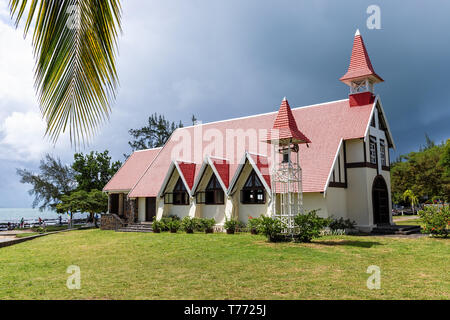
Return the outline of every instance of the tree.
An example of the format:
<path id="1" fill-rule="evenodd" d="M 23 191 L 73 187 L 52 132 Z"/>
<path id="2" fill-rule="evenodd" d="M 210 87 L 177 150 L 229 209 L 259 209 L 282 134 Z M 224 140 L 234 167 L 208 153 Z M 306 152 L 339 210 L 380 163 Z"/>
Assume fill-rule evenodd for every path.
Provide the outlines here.
<path id="1" fill-rule="evenodd" d="M 74 163 L 71 165 L 74 172 L 74 177 L 77 183 L 77 190 L 82 190 L 89 192 L 94 189 L 98 190 L 102 190 L 104 187 L 121 166 L 121 161 L 112 162 L 108 152 L 106 149 L 103 153 L 91 151 L 89 154 L 77 153 L 74 156 Z"/>
<path id="2" fill-rule="evenodd" d="M 32 184 L 32 189 L 28 193 L 34 197 L 32 205 L 35 209 L 38 205 L 40 210 L 49 209 L 54 210 L 61 201 L 62 197 L 69 194 L 75 189 L 76 183 L 75 185 L 74 173 L 71 167 L 63 164 L 59 158 L 55 158 L 48 154 L 46 154 L 44 158 L 40 162 L 39 170 L 40 172 L 36 174 L 26 169 L 17 169 L 17 173 L 21 178 L 20 183 Z"/>
<path id="3" fill-rule="evenodd" d="M 93 221 L 95 213 L 103 213 L 107 211 L 107 205 L 108 199 L 106 195 L 102 192 L 98 190 L 94 189 L 89 192 L 82 190 L 77 191 L 73 192 L 69 195 L 64 195 L 61 200 L 57 207 L 58 212 L 63 213 L 69 213 L 72 221 L 73 213 L 84 213 L 86 212 L 90 214 L 89 221 Z"/>
<path id="4" fill-rule="evenodd" d="M 429 146 L 418 152 L 412 152 L 406 155 L 401 155 L 398 160 L 391 165 L 391 173 L 392 198 L 395 203 L 403 203 L 403 193 L 409 189 L 419 198 L 426 199 L 430 199 L 434 197 L 448 198 L 450 190 L 450 177 L 445 174 L 448 166 L 443 158 L 445 158 L 445 144 L 435 145 L 429 144 Z"/>
<path id="5" fill-rule="evenodd" d="M 415 213 L 414 208 L 416 207 L 414 206 L 419 204 L 419 200 L 417 196 L 412 191 L 408 189 L 403 194 L 403 200 L 406 201 L 409 199 L 413 213 L 413 214 Z"/>
<path id="6" fill-rule="evenodd" d="M 82 213 L 87 211 L 89 207 L 88 200 L 88 192 L 83 190 L 79 190 L 81 191 L 77 191 L 70 193 L 72 194 L 62 196 L 61 202 L 57 204 L 56 208 L 58 213 L 70 213 L 70 223 L 69 228 L 72 226 L 73 216 L 74 213 Z"/>
<path id="7" fill-rule="evenodd" d="M 77 144 L 88 140 L 102 122 L 108 118 L 118 85 L 118 78 L 116 68 L 117 38 L 121 30 L 121 6 L 119 0 L 10 0 L 9 4 L 12 16 L 17 27 L 25 14 L 25 36 L 31 29 L 33 34 L 32 41 L 36 61 L 35 70 L 35 84 L 43 117 L 47 123 L 46 134 L 56 143 L 61 133 L 69 129 L 71 141 Z"/>
<path id="8" fill-rule="evenodd" d="M 164 145 L 170 137 L 173 132 L 178 128 L 184 127 L 181 121 L 177 124 L 174 122 L 167 121 L 164 116 L 155 114 L 148 117 L 148 125 L 139 129 L 130 129 L 129 133 L 132 137 L 133 140 L 129 142 L 129 144 L 133 151 L 155 148 L 164 146 Z"/>

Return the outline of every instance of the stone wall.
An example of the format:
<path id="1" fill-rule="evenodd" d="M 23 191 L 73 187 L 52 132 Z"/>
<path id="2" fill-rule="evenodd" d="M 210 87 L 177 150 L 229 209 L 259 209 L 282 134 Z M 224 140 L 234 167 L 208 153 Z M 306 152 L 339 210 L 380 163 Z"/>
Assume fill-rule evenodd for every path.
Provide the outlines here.
<path id="1" fill-rule="evenodd" d="M 120 218 L 117 215 L 113 214 L 103 214 L 101 217 L 101 230 L 116 230 L 124 226 L 124 224 Z"/>
<path id="2" fill-rule="evenodd" d="M 127 199 L 124 203 L 125 208 L 124 209 L 124 216 L 127 224 L 128 223 L 134 223 L 138 221 L 138 208 L 137 201 L 134 199 Z"/>

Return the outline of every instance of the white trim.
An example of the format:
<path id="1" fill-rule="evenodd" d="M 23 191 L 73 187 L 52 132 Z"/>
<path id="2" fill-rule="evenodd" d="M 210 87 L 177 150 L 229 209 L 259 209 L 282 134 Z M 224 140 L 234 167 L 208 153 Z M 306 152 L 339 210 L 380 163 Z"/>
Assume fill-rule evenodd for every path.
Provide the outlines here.
<path id="1" fill-rule="evenodd" d="M 145 149 L 141 150 L 137 150 L 132 153 L 138 153 L 147 151 L 151 151 L 161 149 L 164 147 L 157 147 L 155 148 Z"/>
<path id="2" fill-rule="evenodd" d="M 253 153 L 247 152 L 246 151 L 238 166 L 228 189 L 228 194 L 231 195 L 234 188 L 241 173 L 245 166 L 246 162 L 247 159 L 256 173 L 259 179 L 270 196 L 271 192 L 271 188 L 268 185 L 259 169 L 251 156 L 249 156 Z"/>
<path id="3" fill-rule="evenodd" d="M 252 157 L 247 154 L 248 156 L 249 161 L 256 173 L 257 173 L 258 177 L 263 184 L 265 188 L 269 195 L 271 195 L 271 189 L 267 184 L 267 183 L 262 175 L 262 174 L 254 161 Z"/>
<path id="4" fill-rule="evenodd" d="M 199 171 L 196 177 L 195 176 L 194 184 L 192 190 L 192 192 L 194 195 L 196 191 L 201 179 L 203 176 L 204 172 L 206 169 L 208 164 L 207 161 L 207 157 L 205 157 L 205 158 L 203 161 Z"/>
<path id="5" fill-rule="evenodd" d="M 366 129 L 364 137 L 364 142 L 367 142 L 367 139 L 369 135 L 369 131 L 371 122 L 374 115 L 374 112 L 377 107 L 377 104 L 379 104 L 381 112 L 383 116 L 386 125 L 387 133 L 386 137 L 391 143 L 394 150 L 396 149 L 396 148 L 392 135 L 383 106 L 382 107 L 381 99 L 379 95 L 377 95 L 373 104 L 371 112 L 372 112 L 371 116 L 369 119 Z"/>
<path id="6" fill-rule="evenodd" d="M 247 156 L 248 152 L 245 152 L 243 157 L 241 159 L 233 177 L 230 183 L 230 185 L 228 189 L 228 194 L 232 195 L 231 194 L 232 190 L 234 187 L 240 174 L 244 167 L 247 159 Z"/>
<path id="7" fill-rule="evenodd" d="M 186 189 L 188 190 L 188 194 L 192 197 L 191 191 L 184 176 L 184 174 L 179 166 L 178 161 L 175 161 L 175 167 L 176 167 L 180 177 L 181 177 L 182 180 L 184 184 Z"/>
<path id="8" fill-rule="evenodd" d="M 159 191 L 157 197 L 162 197 L 165 189 L 173 174 L 174 168 L 175 170 L 175 165 L 174 161 L 172 161 L 169 166 L 169 168 L 164 179 Z"/>
<path id="9" fill-rule="evenodd" d="M 199 173 L 198 173 L 193 186 L 192 191 L 192 195 L 193 197 L 196 192 L 201 180 L 207 167 L 210 166 L 213 171 L 214 174 L 218 180 L 225 194 L 228 196 L 228 190 L 225 186 L 223 181 L 214 164 L 211 159 L 211 158 L 228 161 L 228 160 L 210 156 L 206 156 L 200 169 Z"/>
<path id="10" fill-rule="evenodd" d="M 208 162 L 210 165 L 213 171 L 216 176 L 216 177 L 221 185 L 222 188 L 226 195 L 228 196 L 228 191 L 223 181 L 214 164 L 211 159 L 212 158 L 208 156 Z M 221 160 L 220 158 L 219 160 Z"/>
<path id="11" fill-rule="evenodd" d="M 335 155 L 334 160 L 331 167 L 326 183 L 326 184 L 324 187 L 324 199 L 326 196 L 327 190 L 331 179 L 332 173 L 336 164 L 337 159 L 340 153 L 341 147 L 342 149 L 343 141 L 345 141 L 341 138 L 337 151 Z"/>
<path id="12" fill-rule="evenodd" d="M 391 143 L 394 150 L 396 149 L 395 143 L 393 139 L 390 127 L 385 113 L 384 109 L 382 105 L 381 99 L 377 95 L 378 100 L 382 115 L 383 115 L 384 121 L 386 125 L 388 135 L 390 136 L 386 138 L 389 138 L 391 141 Z M 380 123 L 380 120 L 379 121 Z"/>
<path id="13" fill-rule="evenodd" d="M 187 190 L 189 195 L 192 197 L 192 192 L 188 185 L 183 173 L 181 169 L 178 164 L 179 160 L 173 160 L 170 165 L 168 171 L 162 184 L 159 192 L 158 193 L 158 197 L 162 197 L 164 195 L 164 191 L 166 188 L 170 180 L 173 175 L 174 170 L 176 169 L 185 186 L 186 190 Z M 191 163 L 194 164 L 196 163 Z"/>

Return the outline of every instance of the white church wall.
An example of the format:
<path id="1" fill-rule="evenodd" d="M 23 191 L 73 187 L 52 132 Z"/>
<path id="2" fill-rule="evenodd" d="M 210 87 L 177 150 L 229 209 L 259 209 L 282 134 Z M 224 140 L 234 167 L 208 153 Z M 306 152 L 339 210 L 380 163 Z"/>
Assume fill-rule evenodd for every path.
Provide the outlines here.
<path id="1" fill-rule="evenodd" d="M 328 217 L 328 212 L 326 200 L 323 193 L 304 193 L 303 196 L 303 206 L 306 213 L 311 211 L 314 210 L 319 210 L 317 214 L 321 217 Z"/>
<path id="2" fill-rule="evenodd" d="M 347 140 L 345 141 L 346 145 L 346 151 L 347 163 L 365 162 L 364 161 L 364 154 L 363 149 L 364 151 L 363 140 L 361 139 L 354 139 L 352 140 Z"/>
<path id="3" fill-rule="evenodd" d="M 141 222 L 145 222 L 146 218 L 146 198 L 138 198 L 138 221 Z"/>
<path id="4" fill-rule="evenodd" d="M 347 171 L 348 180 L 347 197 L 347 217 L 356 222 L 359 227 L 366 228 L 370 228 L 372 225 L 372 209 L 370 204 L 371 202 L 371 194 L 369 199 L 368 182 L 370 178 L 369 170 L 376 170 L 368 168 L 349 168 Z"/>
<path id="5" fill-rule="evenodd" d="M 347 189 L 343 188 L 333 188 L 331 187 L 327 189 L 326 198 L 327 212 L 329 217 L 333 216 L 335 218 L 339 218 L 341 217 L 345 219 L 347 218 L 348 207 L 347 206 Z"/>

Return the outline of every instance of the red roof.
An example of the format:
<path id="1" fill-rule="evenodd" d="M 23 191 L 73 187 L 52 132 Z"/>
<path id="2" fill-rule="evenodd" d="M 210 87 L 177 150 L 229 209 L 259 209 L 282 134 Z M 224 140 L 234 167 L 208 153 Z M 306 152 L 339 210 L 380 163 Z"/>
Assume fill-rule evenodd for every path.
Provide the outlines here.
<path id="1" fill-rule="evenodd" d="M 383 82 L 384 80 L 379 76 L 375 72 L 373 68 L 368 54 L 362 37 L 358 30 L 355 36 L 350 63 L 347 73 L 339 80 L 348 84 L 351 80 L 355 80 L 369 77 L 375 82 Z"/>
<path id="2" fill-rule="evenodd" d="M 197 165 L 194 163 L 190 163 L 177 161 L 178 166 L 185 180 L 190 191 L 192 189 L 194 182 L 196 173 L 196 169 Z"/>
<path id="3" fill-rule="evenodd" d="M 277 112 L 205 124 L 177 129 L 158 155 L 130 193 L 129 197 L 156 197 L 163 183 L 175 153 L 179 154 L 180 139 L 190 147 L 182 154 L 183 159 L 199 164 L 209 155 L 228 159 L 229 169 L 229 177 L 233 177 L 245 152 L 259 154 L 268 156 L 268 167 L 271 167 L 271 160 L 272 145 L 260 141 L 267 136 L 268 128 L 271 128 L 277 116 Z M 373 103 L 353 109 L 349 105 L 349 99 L 306 107 L 293 109 L 292 114 L 302 131 L 314 142 L 308 147 L 304 144 L 300 145 L 300 160 L 303 171 L 303 192 L 321 192 L 325 191 L 328 178 L 341 140 L 361 138 L 365 137 L 373 107 Z M 195 135 L 199 132 L 213 134 L 221 134 L 223 138 L 216 137 L 218 148 L 211 149 L 211 135 L 206 138 L 198 140 Z M 240 135 L 257 133 L 261 136 L 255 144 L 244 136 L 232 136 L 226 134 L 229 130 L 233 132 L 244 132 Z M 231 145 L 233 145 L 233 152 L 227 154 Z M 224 150 L 219 150 L 222 145 Z M 220 170 L 223 176 L 224 171 Z"/>
<path id="4" fill-rule="evenodd" d="M 223 159 L 217 158 L 212 156 L 211 158 L 210 156 L 211 161 L 213 164 L 226 188 L 230 187 L 229 186 L 230 178 L 230 165 L 228 161 Z"/>
<path id="5" fill-rule="evenodd" d="M 296 121 L 292 113 L 288 100 L 284 98 L 281 105 L 280 109 L 274 122 L 273 129 L 268 135 L 267 141 L 281 140 L 288 140 L 295 143 L 311 143 L 311 141 L 298 129 Z"/>
<path id="6" fill-rule="evenodd" d="M 102 191 L 120 191 L 131 190 L 134 186 L 138 180 L 156 157 L 162 148 L 156 148 L 152 149 L 134 152 L 125 162 L 119 170 L 107 184 Z"/>

